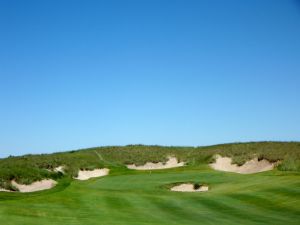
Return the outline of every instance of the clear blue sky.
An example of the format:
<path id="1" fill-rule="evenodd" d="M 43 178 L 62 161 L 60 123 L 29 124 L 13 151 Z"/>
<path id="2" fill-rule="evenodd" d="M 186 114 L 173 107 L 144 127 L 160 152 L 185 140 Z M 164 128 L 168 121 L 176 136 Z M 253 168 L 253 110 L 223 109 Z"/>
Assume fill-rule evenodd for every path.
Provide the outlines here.
<path id="1" fill-rule="evenodd" d="M 59 151 L 93 146 L 137 144 L 184 145 L 196 146 L 228 142 L 274 140 L 283 141 L 300 140 L 300 2 L 295 0 L 213 1 L 164 0 L 90 1 L 25 1 L 1 0 L 0 8 L 0 156 Z"/>

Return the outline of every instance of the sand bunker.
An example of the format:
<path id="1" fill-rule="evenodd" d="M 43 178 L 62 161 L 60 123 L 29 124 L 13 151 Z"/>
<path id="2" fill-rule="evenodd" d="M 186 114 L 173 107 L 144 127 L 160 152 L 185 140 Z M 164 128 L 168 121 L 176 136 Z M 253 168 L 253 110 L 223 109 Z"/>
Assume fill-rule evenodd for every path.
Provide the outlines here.
<path id="1" fill-rule="evenodd" d="M 75 177 L 75 179 L 82 180 L 87 180 L 91 178 L 99 177 L 108 175 L 109 171 L 109 169 L 105 168 L 101 169 L 97 169 L 89 171 L 90 170 L 80 170 L 77 177 Z"/>
<path id="2" fill-rule="evenodd" d="M 0 188 L 0 192 L 13 192 L 11 191 L 6 189 Z"/>
<path id="3" fill-rule="evenodd" d="M 181 184 L 173 187 L 172 186 L 171 191 L 182 192 L 205 192 L 209 190 L 209 187 L 204 185 L 202 185 L 198 188 L 195 189 L 195 188 L 194 184 L 188 183 L 184 183 L 186 184 Z"/>
<path id="4" fill-rule="evenodd" d="M 131 165 L 127 165 L 127 168 L 131 169 L 140 170 L 148 170 L 165 169 L 179 167 L 181 167 L 185 165 L 184 161 L 179 163 L 176 157 L 168 157 L 168 161 L 165 164 L 161 162 L 155 163 L 151 162 L 147 162 L 146 164 L 141 166 L 137 166 L 133 164 Z"/>
<path id="5" fill-rule="evenodd" d="M 56 185 L 57 183 L 56 181 L 49 179 L 45 179 L 47 180 L 38 181 L 33 183 L 29 185 L 27 185 L 19 184 L 14 181 L 12 181 L 12 185 L 16 187 L 21 192 L 34 192 L 43 190 L 50 189 Z"/>
<path id="6" fill-rule="evenodd" d="M 255 158 L 247 162 L 241 166 L 235 165 L 237 164 L 232 164 L 232 159 L 228 157 L 223 157 L 219 155 L 216 155 L 216 159 L 215 163 L 210 164 L 211 167 L 216 170 L 223 171 L 239 173 L 244 174 L 248 174 L 255 173 L 272 170 L 274 168 L 275 164 L 268 161 L 264 159 L 259 161 L 257 158 Z"/>
<path id="7" fill-rule="evenodd" d="M 65 173 L 64 169 L 65 171 L 65 167 L 64 166 L 61 166 L 54 168 L 54 172 L 58 172 L 56 173 L 60 172 L 64 174 Z"/>

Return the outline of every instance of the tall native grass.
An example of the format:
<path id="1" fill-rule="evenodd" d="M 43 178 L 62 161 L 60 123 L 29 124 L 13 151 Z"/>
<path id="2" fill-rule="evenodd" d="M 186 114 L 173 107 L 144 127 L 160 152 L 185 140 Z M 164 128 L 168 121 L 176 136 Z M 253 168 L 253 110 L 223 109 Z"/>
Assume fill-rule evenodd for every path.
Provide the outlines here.
<path id="1" fill-rule="evenodd" d="M 256 157 L 259 159 L 266 159 L 272 162 L 280 162 L 278 169 L 282 171 L 300 171 L 300 142 L 253 142 L 249 143 L 241 143 L 225 144 L 202 147 L 174 147 L 135 145 L 99 147 L 59 153 L 35 155 L 27 155 L 15 157 L 12 156 L 4 159 L 0 159 L 0 187 L 13 190 L 10 181 L 15 180 L 20 183 L 27 184 L 47 178 L 58 180 L 62 177 L 72 177 L 77 176 L 79 170 L 91 170 L 96 168 L 111 167 L 125 167 L 126 164 L 132 164 L 141 165 L 147 162 L 165 162 L 168 156 L 174 156 L 191 166 L 196 166 L 200 164 L 207 164 L 213 160 L 213 155 L 218 154 L 232 158 L 234 163 L 241 165 L 250 159 Z M 65 166 L 65 174 L 53 172 L 54 168 L 60 166 Z"/>

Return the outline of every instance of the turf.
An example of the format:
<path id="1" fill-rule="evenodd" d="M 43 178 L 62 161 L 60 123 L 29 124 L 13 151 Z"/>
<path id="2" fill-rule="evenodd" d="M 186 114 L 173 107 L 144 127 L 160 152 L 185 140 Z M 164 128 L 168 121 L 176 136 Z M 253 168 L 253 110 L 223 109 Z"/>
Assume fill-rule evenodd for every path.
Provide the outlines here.
<path id="1" fill-rule="evenodd" d="M 0 193 L 0 224 L 18 224 L 27 225 L 54 224 L 141 225 L 157 225 L 230 224 L 279 224 L 300 224 L 300 200 L 299 143 L 254 143 L 221 145 L 197 148 L 182 147 L 136 146 L 97 148 L 47 155 L 38 155 L 18 157 L 12 157 L 0 160 L 0 177 L 5 185 L 7 179 L 16 178 L 28 182 L 46 177 L 50 177 L 58 181 L 58 185 L 50 190 L 33 193 Z M 219 153 L 233 157 L 237 162 L 241 162 L 250 157 L 256 156 L 269 159 L 280 159 L 283 165 L 272 171 L 248 175 L 214 171 L 207 165 L 214 153 Z M 172 169 L 151 171 L 140 171 L 128 170 L 123 163 L 132 163 L 141 164 L 149 160 L 154 162 L 166 159 L 169 154 L 175 155 L 179 158 L 188 162 L 188 166 Z M 93 168 L 107 166 L 112 170 L 108 176 L 84 181 L 78 181 L 71 178 L 79 168 Z M 209 192 L 198 193 L 178 193 L 169 191 L 170 186 L 179 182 L 189 182 L 207 184 L 210 188 Z M 63 164 L 71 167 L 64 176 L 49 172 L 44 168 L 52 168 Z"/>
<path id="2" fill-rule="evenodd" d="M 25 225 L 44 224 L 94 224 L 115 225 L 120 224 L 124 225 L 163 224 L 171 225 L 198 224 L 299 224 L 300 218 L 300 177 L 298 172 L 271 171 L 252 175 L 246 175 L 218 172 L 212 170 L 205 165 L 200 166 L 181 168 L 158 171 L 129 171 L 125 169 L 112 169 L 110 176 L 84 181 L 72 181 L 68 179 L 62 179 L 60 185 L 52 190 L 29 194 L 16 194 L 0 193 L 0 224 L 21 224 Z M 170 183 L 189 181 L 203 182 L 210 185 L 210 191 L 203 193 L 180 193 L 170 192 L 167 188 Z"/>

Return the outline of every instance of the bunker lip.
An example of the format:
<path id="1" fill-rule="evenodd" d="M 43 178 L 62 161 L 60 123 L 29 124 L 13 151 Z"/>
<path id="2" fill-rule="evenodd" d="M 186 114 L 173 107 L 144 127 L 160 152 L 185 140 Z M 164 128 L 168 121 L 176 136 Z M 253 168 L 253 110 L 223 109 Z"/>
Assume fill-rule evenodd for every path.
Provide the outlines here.
<path id="1" fill-rule="evenodd" d="M 93 178 L 105 176 L 109 174 L 109 169 L 107 168 L 101 168 L 103 169 L 87 170 L 81 170 L 78 172 L 78 176 L 76 177 L 74 177 L 74 179 L 81 180 L 87 180 Z"/>
<path id="2" fill-rule="evenodd" d="M 267 171 L 274 169 L 275 163 L 272 163 L 264 159 L 259 161 L 258 158 L 255 158 L 246 162 L 246 163 L 241 166 L 239 166 L 236 164 L 232 164 L 232 159 L 228 157 L 223 157 L 219 155 L 215 155 L 215 160 L 217 160 L 213 163 L 209 164 L 212 168 L 219 171 L 232 172 L 243 174 L 250 174 L 262 172 Z"/>
<path id="3" fill-rule="evenodd" d="M 26 185 L 22 184 L 18 184 L 17 182 L 13 180 L 11 181 L 12 185 L 16 187 L 19 191 L 20 192 L 25 192 L 23 193 L 29 192 L 33 192 L 45 190 L 53 188 L 57 183 L 57 182 L 51 179 L 46 179 L 44 180 L 38 181 L 31 183 L 33 184 Z"/>
<path id="4" fill-rule="evenodd" d="M 170 190 L 176 192 L 205 192 L 209 190 L 209 187 L 206 185 L 199 185 L 198 189 L 197 187 L 196 189 L 195 186 L 193 183 L 180 183 L 182 184 L 178 184 L 172 187 Z"/>
<path id="5" fill-rule="evenodd" d="M 185 165 L 185 162 L 178 162 L 177 158 L 175 157 L 168 157 L 168 161 L 167 159 L 166 163 L 158 162 L 159 163 L 147 162 L 146 164 L 139 166 L 134 165 L 136 164 L 127 165 L 128 170 L 129 169 L 140 170 L 150 170 L 167 169 L 172 168 L 181 167 Z"/>

